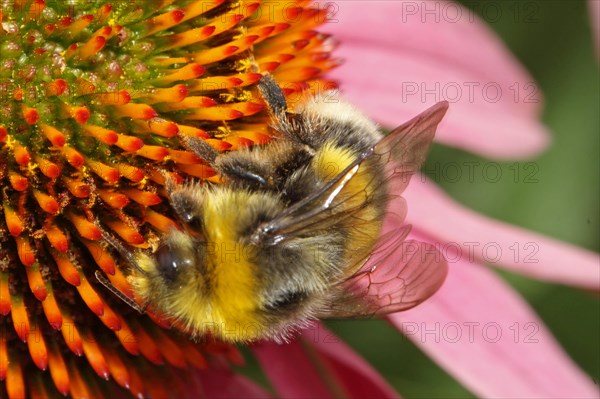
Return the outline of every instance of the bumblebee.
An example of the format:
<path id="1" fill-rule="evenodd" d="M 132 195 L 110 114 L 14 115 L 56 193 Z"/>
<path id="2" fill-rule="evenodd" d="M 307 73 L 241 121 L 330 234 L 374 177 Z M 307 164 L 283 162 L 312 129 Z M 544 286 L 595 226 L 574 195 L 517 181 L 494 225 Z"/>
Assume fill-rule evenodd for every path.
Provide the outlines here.
<path id="1" fill-rule="evenodd" d="M 382 234 L 383 218 L 390 218 L 388 208 L 405 209 L 401 195 L 412 174 L 420 168 L 438 125 L 447 110 L 447 103 L 440 103 L 383 137 L 375 124 L 332 92 L 313 97 L 289 112 L 282 90 L 271 76 L 265 74 L 259 84 L 259 91 L 270 109 L 273 129 L 279 136 L 266 145 L 220 154 L 200 139 L 181 137 L 186 147 L 204 159 L 223 176 L 224 183 L 217 185 L 195 182 L 180 184 L 168 179 L 166 185 L 170 203 L 181 222 L 184 230 L 173 229 L 163 236 L 157 249 L 153 253 L 129 249 L 106 233 L 104 238 L 125 257 L 132 266 L 129 281 L 144 307 L 128 301 L 142 313 L 147 305 L 168 316 L 197 337 L 209 334 L 225 341 L 246 342 L 261 339 L 286 340 L 296 330 L 319 318 L 367 316 L 404 310 L 416 305 L 434 293 L 445 278 L 447 266 L 442 256 L 422 243 L 405 240 L 410 228 L 398 224 Z M 395 215 L 401 222 L 405 215 Z M 102 283 L 107 281 L 97 273 Z"/>

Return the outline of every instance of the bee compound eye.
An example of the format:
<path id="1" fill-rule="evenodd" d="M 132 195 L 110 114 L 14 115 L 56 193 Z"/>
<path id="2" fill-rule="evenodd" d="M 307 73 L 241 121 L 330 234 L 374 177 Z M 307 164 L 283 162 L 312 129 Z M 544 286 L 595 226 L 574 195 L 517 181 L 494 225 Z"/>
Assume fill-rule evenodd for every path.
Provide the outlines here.
<path id="1" fill-rule="evenodd" d="M 202 230 L 203 223 L 201 215 L 190 207 L 190 210 L 180 211 L 180 217 L 183 223 L 185 223 L 186 228 L 192 231 L 197 232 L 201 232 Z"/>
<path id="2" fill-rule="evenodd" d="M 158 271 L 163 278 L 169 283 L 174 283 L 179 272 L 194 265 L 194 256 L 186 251 L 179 251 L 166 245 L 161 245 L 155 254 L 155 257 L 157 264 Z"/>
<path id="3" fill-rule="evenodd" d="M 195 232 L 201 232 L 202 230 L 202 218 L 197 215 L 193 214 L 187 214 L 185 222 L 188 228 Z"/>

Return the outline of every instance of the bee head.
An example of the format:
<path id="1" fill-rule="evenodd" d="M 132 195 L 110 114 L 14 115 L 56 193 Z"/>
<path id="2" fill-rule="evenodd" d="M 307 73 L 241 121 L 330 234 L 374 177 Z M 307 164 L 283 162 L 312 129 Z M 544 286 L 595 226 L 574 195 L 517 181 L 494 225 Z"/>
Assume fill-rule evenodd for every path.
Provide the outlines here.
<path id="1" fill-rule="evenodd" d="M 172 195 L 179 197 L 185 194 L 195 210 L 189 219 L 194 223 L 183 231 L 173 229 L 164 236 L 158 249 L 152 254 L 139 252 L 135 261 L 144 272 L 135 274 L 131 279 L 137 292 L 145 302 L 158 311 L 175 317 L 198 335 L 210 333 L 228 341 L 248 341 L 268 335 L 268 330 L 280 331 L 285 320 L 298 320 L 298 316 L 308 313 L 315 294 L 324 292 L 330 282 L 326 270 L 338 269 L 333 263 L 340 257 L 319 252 L 318 245 L 324 250 L 322 237 L 299 237 L 274 245 L 263 246 L 252 243 L 251 236 L 260 225 L 280 215 L 285 206 L 277 194 L 266 192 L 252 192 L 220 188 L 202 188 L 202 195 L 182 189 Z M 331 264 L 324 265 L 316 257 L 321 257 Z M 183 203 L 182 197 L 175 200 Z"/>

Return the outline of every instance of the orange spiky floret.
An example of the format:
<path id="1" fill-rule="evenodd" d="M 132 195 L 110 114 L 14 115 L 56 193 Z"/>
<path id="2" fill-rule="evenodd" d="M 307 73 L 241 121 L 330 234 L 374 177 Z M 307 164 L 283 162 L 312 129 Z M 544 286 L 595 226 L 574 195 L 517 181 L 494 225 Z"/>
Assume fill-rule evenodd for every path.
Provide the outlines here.
<path id="1" fill-rule="evenodd" d="M 85 1 L 68 6 L 42 0 L 18 0 L 2 8 L 0 82 L 4 105 L 0 115 L 0 177 L 3 189 L 0 203 L 0 397 L 53 396 L 57 393 L 74 397 L 129 393 L 134 396 L 182 396 L 194 389 L 193 368 L 207 367 L 205 352 L 236 364 L 241 356 L 230 346 L 213 342 L 193 343 L 177 331 L 164 329 L 174 323 L 150 310 L 143 317 L 102 286 L 95 277 L 95 271 L 104 273 L 113 286 L 133 301 L 137 299 L 127 280 L 128 266 L 101 238 L 104 230 L 131 246 L 146 247 L 171 228 L 180 228 L 163 190 L 167 174 L 177 181 L 205 179 L 210 185 L 222 180 L 207 163 L 183 145 L 182 135 L 203 139 L 219 152 L 265 143 L 271 139 L 264 102 L 255 88 L 263 73 L 270 72 L 278 79 L 292 107 L 300 92 L 334 88 L 335 84 L 322 78 L 322 73 L 338 64 L 329 55 L 333 41 L 314 30 L 324 20 L 326 12 L 304 0 L 264 4 L 257 0 L 159 0 L 151 2 Z"/>

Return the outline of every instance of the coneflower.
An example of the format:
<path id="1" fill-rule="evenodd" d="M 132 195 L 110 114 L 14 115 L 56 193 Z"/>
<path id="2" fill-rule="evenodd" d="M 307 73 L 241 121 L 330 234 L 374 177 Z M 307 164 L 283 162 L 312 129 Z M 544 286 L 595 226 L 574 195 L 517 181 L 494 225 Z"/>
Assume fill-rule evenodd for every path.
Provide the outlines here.
<path id="1" fill-rule="evenodd" d="M 0 222 L 0 388 L 1 397 L 50 396 L 59 393 L 75 397 L 124 396 L 180 396 L 194 388 L 194 368 L 241 360 L 235 348 L 214 342 L 192 343 L 183 335 L 167 329 L 168 324 L 157 315 L 141 316 L 99 284 L 94 273 L 100 269 L 116 289 L 133 298 L 126 276 L 100 236 L 104 229 L 133 247 L 148 248 L 156 244 L 159 236 L 177 224 L 164 192 L 165 173 L 177 180 L 204 179 L 218 183 L 218 177 L 209 165 L 182 146 L 182 137 L 191 136 L 203 139 L 220 152 L 270 141 L 268 117 L 255 85 L 263 73 L 270 72 L 282 84 L 291 104 L 301 93 L 336 87 L 320 75 L 339 63 L 329 56 L 334 44 L 330 37 L 313 30 L 327 19 L 328 10 L 301 0 L 262 4 L 255 0 L 214 0 L 98 1 L 69 4 L 39 0 L 16 0 L 0 10 L 0 96 L 0 178 L 2 183 Z"/>

